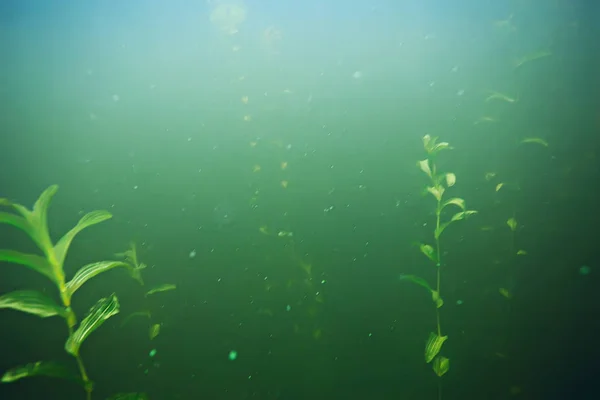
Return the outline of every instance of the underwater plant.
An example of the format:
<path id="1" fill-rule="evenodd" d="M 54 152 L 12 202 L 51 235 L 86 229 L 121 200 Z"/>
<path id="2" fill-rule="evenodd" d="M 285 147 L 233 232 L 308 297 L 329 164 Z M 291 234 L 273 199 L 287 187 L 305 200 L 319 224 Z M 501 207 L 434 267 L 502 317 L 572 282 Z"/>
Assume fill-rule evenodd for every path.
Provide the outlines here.
<path id="1" fill-rule="evenodd" d="M 115 293 L 99 300 L 90 309 L 86 317 L 79 322 L 72 308 L 72 298 L 75 292 L 89 280 L 99 274 L 117 267 L 123 267 L 132 272 L 131 265 L 121 261 L 103 261 L 91 263 L 80 268 L 71 279 L 67 281 L 64 266 L 67 252 L 72 241 L 79 232 L 88 227 L 109 219 L 113 216 L 108 211 L 93 211 L 83 216 L 76 225 L 54 244 L 49 233 L 47 218 L 48 208 L 51 200 L 58 189 L 58 185 L 52 185 L 45 190 L 36 201 L 32 210 L 0 197 L 0 206 L 13 208 L 17 213 L 0 212 L 0 222 L 15 226 L 25 232 L 35 243 L 43 255 L 25 253 L 8 249 L 0 249 L 0 261 L 24 265 L 50 279 L 57 287 L 60 297 L 59 303 L 44 293 L 34 290 L 18 290 L 3 294 L 0 298 L 0 308 L 9 308 L 43 317 L 59 316 L 63 318 L 68 328 L 69 335 L 64 347 L 66 352 L 74 357 L 79 371 L 79 375 L 72 372 L 64 365 L 49 361 L 39 361 L 16 367 L 5 372 L 0 380 L 5 383 L 13 382 L 22 378 L 36 376 L 47 376 L 64 378 L 81 384 L 85 390 L 87 400 L 92 399 L 93 383 L 88 375 L 79 351 L 80 347 L 87 337 L 102 325 L 106 320 L 119 312 L 119 302 Z"/>
<path id="2" fill-rule="evenodd" d="M 147 267 L 146 264 L 139 262 L 135 242 L 130 242 L 130 248 L 124 252 L 116 254 L 116 257 L 123 258 L 126 263 L 129 264 L 132 275 L 143 287 L 144 285 L 144 281 L 141 275 L 141 271 Z M 177 288 L 177 284 L 167 283 L 155 286 L 147 291 L 146 292 L 144 298 L 157 293 L 174 290 Z M 145 317 L 151 320 L 152 318 L 152 314 L 150 310 L 146 309 L 144 310 L 131 313 L 125 318 L 121 325 L 121 328 L 128 323 L 132 318 L 141 317 Z M 151 323 L 148 331 L 149 339 L 152 340 L 159 335 L 162 323 Z"/>
<path id="3" fill-rule="evenodd" d="M 426 134 L 423 138 L 423 142 L 428 158 L 418 162 L 418 167 L 430 178 L 430 183 L 425 190 L 436 199 L 435 213 L 436 223 L 433 233 L 434 241 L 433 245 L 421 243 L 418 248 L 436 266 L 436 285 L 431 285 L 423 278 L 413 275 L 402 275 L 400 279 L 410 281 L 425 288 L 430 294 L 436 310 L 436 331 L 430 333 L 425 349 L 425 360 L 427 364 L 433 362 L 433 371 L 441 378 L 449 369 L 449 359 L 439 354 L 448 336 L 442 334 L 442 329 L 440 321 L 440 309 L 444 304 L 441 294 L 441 271 L 443 267 L 441 256 L 441 250 L 440 237 L 447 227 L 454 222 L 462 220 L 477 212 L 466 208 L 465 200 L 457 197 L 446 199 L 444 197 L 445 191 L 456 183 L 455 173 L 439 171 L 436 162 L 439 151 L 451 149 L 450 145 L 446 142 L 437 142 L 437 138 Z M 449 206 L 459 207 L 459 210 L 446 221 L 442 221 L 442 212 Z"/>

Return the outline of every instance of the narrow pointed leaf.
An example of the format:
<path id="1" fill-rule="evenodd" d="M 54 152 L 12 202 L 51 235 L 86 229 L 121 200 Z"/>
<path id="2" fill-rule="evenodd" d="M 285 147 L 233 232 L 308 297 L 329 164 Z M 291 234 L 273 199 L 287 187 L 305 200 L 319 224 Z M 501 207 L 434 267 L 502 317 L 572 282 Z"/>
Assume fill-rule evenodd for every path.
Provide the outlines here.
<path id="1" fill-rule="evenodd" d="M 39 362 L 31 363 L 13 368 L 5 372 L 1 378 L 1 382 L 6 383 L 14 382 L 23 378 L 37 376 L 43 376 L 61 378 L 73 381 L 79 384 L 84 385 L 81 378 L 66 367 L 60 364 L 52 362 L 37 361 Z"/>
<path id="2" fill-rule="evenodd" d="M 65 345 L 65 350 L 69 353 L 75 356 L 79 356 L 79 349 L 84 340 L 94 331 L 101 326 L 104 322 L 106 320 L 119 312 L 119 303 L 116 295 L 113 293 L 110 297 L 100 299 L 90 310 L 88 315 L 83 319 L 75 332 L 69 336 Z"/>
<path id="3" fill-rule="evenodd" d="M 145 317 L 149 319 L 151 318 L 151 314 L 150 311 L 146 310 L 147 311 L 142 311 L 134 312 L 128 315 L 123 321 L 120 326 L 122 327 L 126 325 L 130 320 L 136 317 Z"/>
<path id="4" fill-rule="evenodd" d="M 36 315 L 43 318 L 58 315 L 66 318 L 68 313 L 65 307 L 60 306 L 51 298 L 40 292 L 32 290 L 19 290 L 0 295 L 0 308 L 9 308 Z"/>
<path id="5" fill-rule="evenodd" d="M 462 211 L 455 214 L 451 217 L 450 221 L 440 224 L 440 226 L 435 230 L 434 235 L 436 239 L 440 239 L 439 238 L 444 230 L 452 223 L 464 219 L 470 215 L 477 213 L 477 212 L 472 210 L 468 210 L 466 211 Z M 457 199 L 460 200 L 462 199 Z"/>
<path id="6" fill-rule="evenodd" d="M 157 323 L 158 324 L 153 324 L 149 329 L 149 339 L 152 340 L 158 336 L 160 332 L 161 325 Z"/>
<path id="7" fill-rule="evenodd" d="M 95 211 L 88 213 L 81 218 L 75 227 L 74 227 L 61 238 L 55 246 L 54 249 L 59 265 L 63 265 L 68 249 L 74 237 L 82 230 L 92 225 L 97 224 L 111 218 L 113 215 L 106 211 Z"/>
<path id="8" fill-rule="evenodd" d="M 52 198 L 58 189 L 58 185 L 52 185 L 45 190 L 36 201 L 31 211 L 25 207 L 16 203 L 12 204 L 13 208 L 19 212 L 28 222 L 30 229 L 28 232 L 32 239 L 45 254 L 48 255 L 52 252 L 52 245 L 48 231 L 47 220 L 47 211 Z"/>
<path id="9" fill-rule="evenodd" d="M 433 292 L 433 290 L 427 282 L 426 280 L 420 277 L 413 275 L 409 275 L 403 274 L 400 276 L 400 280 L 404 280 L 412 282 L 427 289 L 428 291 Z"/>
<path id="10" fill-rule="evenodd" d="M 146 296 L 156 293 L 173 290 L 177 288 L 176 284 L 163 284 L 149 290 L 145 295 Z"/>
<path id="11" fill-rule="evenodd" d="M 33 233 L 31 230 L 30 226 L 25 218 L 18 215 L 12 213 L 0 212 L 0 223 L 4 223 L 9 224 L 16 227 L 24 232 L 31 237 Z"/>
<path id="12" fill-rule="evenodd" d="M 57 283 L 57 278 L 54 274 L 52 267 L 45 258 L 37 255 L 18 252 L 13 250 L 1 249 L 0 252 L 0 260 L 23 265 L 28 267 L 42 274 L 47 277 L 55 283 Z"/>
<path id="13" fill-rule="evenodd" d="M 442 207 L 443 208 L 449 205 L 454 205 L 462 209 L 463 210 L 465 210 L 465 203 L 464 199 L 458 198 L 452 198 L 446 201 L 445 201 Z"/>
<path id="14" fill-rule="evenodd" d="M 432 361 L 439 352 L 444 342 L 447 340 L 448 336 L 440 336 L 432 332 L 430 335 L 426 345 L 425 352 L 425 361 L 428 363 Z"/>
<path id="15" fill-rule="evenodd" d="M 450 149 L 452 148 L 448 145 L 450 144 L 446 142 L 437 143 L 437 137 L 431 137 L 430 135 L 426 135 L 423 137 L 423 141 L 424 147 L 427 153 L 435 155 L 438 152 L 445 149 Z"/>
<path id="16" fill-rule="evenodd" d="M 445 142 L 441 142 L 436 144 L 432 147 L 430 151 L 431 154 L 435 154 L 442 150 L 447 149 L 452 149 L 449 144 L 450 143 Z"/>
<path id="17" fill-rule="evenodd" d="M 544 147 L 548 147 L 548 142 L 543 139 L 535 137 L 530 137 L 532 138 L 526 138 L 520 141 L 522 142 L 519 143 L 524 144 L 531 143 L 538 144 Z"/>
<path id="18" fill-rule="evenodd" d="M 461 220 L 466 218 L 469 216 L 477 213 L 477 211 L 471 210 L 467 210 L 454 214 L 453 217 L 451 219 L 452 222 Z"/>
<path id="19" fill-rule="evenodd" d="M 128 269 L 133 269 L 130 265 L 124 262 L 118 261 L 102 261 L 86 265 L 79 269 L 71 280 L 66 285 L 70 296 L 86 282 L 90 279 L 101 273 L 117 267 L 124 267 Z"/>
<path id="20" fill-rule="evenodd" d="M 436 253 L 432 246 L 425 244 L 420 244 L 419 247 L 420 251 L 427 257 L 435 263 L 437 263 L 437 258 Z"/>

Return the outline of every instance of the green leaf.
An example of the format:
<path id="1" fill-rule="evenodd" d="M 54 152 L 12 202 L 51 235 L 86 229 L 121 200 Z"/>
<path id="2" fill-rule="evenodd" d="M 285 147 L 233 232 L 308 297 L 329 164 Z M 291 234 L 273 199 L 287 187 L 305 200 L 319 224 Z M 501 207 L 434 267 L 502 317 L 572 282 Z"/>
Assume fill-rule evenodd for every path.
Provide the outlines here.
<path id="1" fill-rule="evenodd" d="M 32 290 L 19 290 L 0 295 L 0 308 L 9 308 L 36 315 L 43 318 L 58 315 L 66 318 L 68 313 L 65 307 L 60 306 L 53 300 L 51 298 L 40 292 Z"/>
<path id="2" fill-rule="evenodd" d="M 433 290 L 429 285 L 426 280 L 422 278 L 415 275 L 411 275 L 401 274 L 400 276 L 400 280 L 404 280 L 412 282 L 427 289 L 428 291 L 433 292 Z"/>
<path id="3" fill-rule="evenodd" d="M 419 247 L 420 251 L 433 262 L 436 263 L 438 262 L 436 253 L 433 247 L 429 245 L 425 244 L 420 244 Z"/>
<path id="4" fill-rule="evenodd" d="M 442 209 L 449 205 L 454 205 L 462 209 L 463 211 L 465 208 L 465 203 L 464 199 L 458 198 L 451 198 L 443 203 Z"/>
<path id="5" fill-rule="evenodd" d="M 22 253 L 17 251 L 5 249 L 0 249 L 0 260 L 23 265 L 33 269 L 47 277 L 55 283 L 58 283 L 58 278 L 54 274 L 52 267 L 45 258 L 37 255 Z"/>
<path id="6" fill-rule="evenodd" d="M 429 161 L 430 160 L 426 159 L 418 162 L 417 164 L 423 172 L 427 174 L 431 179 L 432 176 L 432 172 L 430 168 Z"/>
<path id="7" fill-rule="evenodd" d="M 440 308 L 443 306 L 444 302 L 443 300 L 440 296 L 438 291 L 434 290 L 432 290 L 432 301 L 435 303 L 436 307 L 436 308 Z"/>
<path id="8" fill-rule="evenodd" d="M 158 324 L 153 324 L 149 329 L 149 339 L 152 340 L 158 336 L 160 332 L 161 326 L 161 324 L 160 324 L 156 323 Z"/>
<path id="9" fill-rule="evenodd" d="M 148 394 L 144 393 L 138 393 L 134 392 L 132 393 L 119 393 L 114 395 L 107 399 L 108 400 L 149 400 Z"/>
<path id="10" fill-rule="evenodd" d="M 456 175 L 453 173 L 446 173 L 445 178 L 447 187 L 453 187 L 456 182 Z"/>
<path id="11" fill-rule="evenodd" d="M 459 212 L 455 214 L 454 214 L 450 220 L 450 221 L 440 224 L 439 228 L 436 229 L 434 233 L 435 238 L 438 240 L 444 230 L 453 222 L 458 221 L 464 219 L 470 215 L 477 213 L 477 211 L 472 210 L 468 210 L 466 211 Z M 453 199 L 452 199 L 448 201 L 455 200 Z M 455 199 L 458 200 L 463 200 L 461 199 Z"/>
<path id="12" fill-rule="evenodd" d="M 88 213 L 81 218 L 75 227 L 74 227 L 61 238 L 54 247 L 54 251 L 59 265 L 63 265 L 68 249 L 74 237 L 82 230 L 92 225 L 97 224 L 106 220 L 112 218 L 112 214 L 106 211 L 94 211 L 89 213 Z"/>
<path id="13" fill-rule="evenodd" d="M 441 377 L 442 376 L 449 371 L 449 359 L 445 357 L 441 356 L 437 356 L 434 361 L 433 365 L 433 369 L 437 376 Z"/>
<path id="14" fill-rule="evenodd" d="M 146 296 L 156 293 L 173 290 L 177 288 L 176 284 L 163 284 L 149 290 L 145 295 Z"/>
<path id="15" fill-rule="evenodd" d="M 130 245 L 130 249 L 122 253 L 117 253 L 116 256 L 122 258 L 124 258 L 126 262 L 130 264 L 132 267 L 129 271 L 131 277 L 137 281 L 143 286 L 144 282 L 141 274 L 141 270 L 145 269 L 147 265 L 138 262 L 136 247 L 135 243 L 131 241 Z"/>
<path id="16" fill-rule="evenodd" d="M 440 237 L 442 233 L 450 223 L 451 222 L 447 222 L 446 223 L 442 223 L 439 227 L 435 229 L 434 234 L 434 236 L 436 240 Z"/>
<path id="17" fill-rule="evenodd" d="M 18 215 L 12 213 L 0 212 L 0 223 L 6 223 L 14 226 L 28 234 L 31 237 L 33 234 L 28 223 L 26 219 Z"/>
<path id="18" fill-rule="evenodd" d="M 438 186 L 432 187 L 428 187 L 425 189 L 435 197 L 437 201 L 441 201 L 441 199 L 445 190 L 445 189 L 443 186 L 439 185 Z"/>
<path id="19" fill-rule="evenodd" d="M 133 266 L 137 268 L 138 266 L 138 262 L 137 255 L 136 246 L 134 242 L 130 242 L 130 248 L 124 252 L 115 254 L 117 257 L 121 257 L 123 258 Z"/>
<path id="20" fill-rule="evenodd" d="M 430 335 L 426 344 L 425 353 L 425 360 L 427 363 L 431 362 L 440 351 L 443 344 L 447 340 L 448 336 L 441 336 L 437 334 L 432 332 Z"/>
<path id="21" fill-rule="evenodd" d="M 471 210 L 467 210 L 455 214 L 451 219 L 451 222 L 458 221 L 466 218 L 469 216 L 477 213 L 477 211 Z"/>
<path id="22" fill-rule="evenodd" d="M 19 204 L 13 203 L 12 207 L 20 213 L 25 219 L 29 225 L 26 231 L 32 239 L 44 253 L 46 255 L 50 255 L 52 252 L 52 243 L 49 234 L 47 222 L 47 211 L 52 198 L 58 189 L 58 185 L 52 185 L 43 192 L 35 203 L 31 211 Z"/>
<path id="23" fill-rule="evenodd" d="M 88 315 L 83 319 L 75 332 L 69 336 L 65 345 L 65 350 L 69 353 L 75 356 L 79 356 L 79 349 L 84 340 L 94 331 L 101 326 L 104 322 L 106 320 L 119 312 L 119 304 L 117 296 L 113 293 L 110 297 L 100 299 L 90 310 Z"/>
<path id="24" fill-rule="evenodd" d="M 93 263 L 84 266 L 78 270 L 74 276 L 66 285 L 70 298 L 74 293 L 74 292 L 90 279 L 101 273 L 117 267 L 124 267 L 128 269 L 133 269 L 130 265 L 124 262 L 118 261 L 103 261 L 99 262 Z"/>
<path id="25" fill-rule="evenodd" d="M 139 317 L 145 317 L 149 319 L 151 318 L 151 314 L 150 311 L 147 310 L 143 311 L 134 312 L 128 315 L 123 321 L 120 326 L 122 327 L 126 325 L 132 318 Z"/>
<path id="26" fill-rule="evenodd" d="M 437 143 L 437 137 L 432 137 L 429 135 L 425 135 L 423 138 L 423 142 L 425 150 L 429 154 L 435 155 L 436 154 L 440 151 L 446 149 L 450 149 L 452 148 L 448 145 L 450 144 L 446 142 Z"/>
<path id="27" fill-rule="evenodd" d="M 83 386 L 85 386 L 81 377 L 77 375 L 63 365 L 53 362 L 37 361 L 39 362 L 31 363 L 13 368 L 5 372 L 1 378 L 1 382 L 8 383 L 16 381 L 23 378 L 37 376 L 43 376 L 67 379 L 75 382 Z"/>
<path id="28" fill-rule="evenodd" d="M 519 143 L 524 144 L 531 143 L 538 144 L 544 147 L 548 147 L 548 142 L 545 140 L 541 138 L 535 137 L 531 137 L 529 138 L 525 138 Z"/>

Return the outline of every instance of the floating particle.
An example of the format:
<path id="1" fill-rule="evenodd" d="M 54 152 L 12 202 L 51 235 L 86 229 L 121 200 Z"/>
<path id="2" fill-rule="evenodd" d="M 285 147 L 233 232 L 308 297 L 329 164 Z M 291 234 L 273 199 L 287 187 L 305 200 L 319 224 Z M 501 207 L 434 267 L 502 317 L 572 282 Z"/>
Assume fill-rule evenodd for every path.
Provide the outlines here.
<path id="1" fill-rule="evenodd" d="M 456 305 L 462 305 L 463 303 L 463 301 L 461 300 L 457 300 L 456 303 Z"/>
<path id="2" fill-rule="evenodd" d="M 358 79 L 362 78 L 363 74 L 361 71 L 355 71 L 352 75 L 352 76 L 354 79 Z"/>
<path id="3" fill-rule="evenodd" d="M 118 102 L 120 100 L 120 96 L 116 94 L 114 94 L 113 96 L 112 94 L 112 99 L 114 102 Z"/>
<path id="4" fill-rule="evenodd" d="M 154 357 L 156 355 L 157 351 L 156 349 L 152 349 L 149 353 L 150 358 L 151 357 Z"/>
<path id="5" fill-rule="evenodd" d="M 589 274 L 591 272 L 591 268 L 589 266 L 585 265 L 584 265 L 579 268 L 579 274 L 584 276 Z"/>
<path id="6" fill-rule="evenodd" d="M 197 255 L 195 254 L 197 254 L 195 249 L 193 249 L 189 254 L 189 258 L 192 259 Z"/>
<path id="7" fill-rule="evenodd" d="M 288 313 L 291 309 L 291 306 L 288 304 L 286 307 L 286 311 L 288 311 Z"/>
<path id="8" fill-rule="evenodd" d="M 287 180 L 283 180 L 282 182 L 281 180 L 281 184 L 280 182 L 282 188 L 286 189 L 288 187 L 289 183 Z"/>
<path id="9" fill-rule="evenodd" d="M 236 360 L 237 356 L 237 351 L 233 350 L 231 350 L 228 355 L 229 360 L 233 361 Z"/>

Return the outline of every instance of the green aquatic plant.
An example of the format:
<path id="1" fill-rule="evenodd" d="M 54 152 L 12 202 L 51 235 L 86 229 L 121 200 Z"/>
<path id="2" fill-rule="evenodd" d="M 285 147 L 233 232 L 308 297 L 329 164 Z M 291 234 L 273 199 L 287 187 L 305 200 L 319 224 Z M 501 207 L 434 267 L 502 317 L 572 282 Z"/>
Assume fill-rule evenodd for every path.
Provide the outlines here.
<path id="1" fill-rule="evenodd" d="M 122 267 L 132 270 L 130 264 L 120 261 L 102 261 L 88 264 L 80 268 L 70 280 L 66 279 L 64 264 L 70 244 L 76 235 L 85 228 L 110 219 L 112 215 L 106 211 L 93 211 L 83 216 L 76 225 L 54 244 L 49 233 L 47 218 L 48 208 L 51 200 L 59 186 L 53 185 L 46 189 L 35 203 L 32 210 L 3 198 L 0 199 L 0 206 L 13 208 L 17 213 L 0 212 L 0 222 L 15 226 L 25 232 L 35 243 L 43 255 L 25 253 L 7 249 L 0 249 L 0 261 L 23 265 L 43 275 L 52 281 L 58 290 L 60 298 L 58 302 L 41 292 L 33 290 L 18 290 L 3 294 L 0 298 L 0 308 L 10 308 L 42 317 L 60 316 L 65 320 L 69 334 L 65 344 L 65 350 L 75 358 L 79 372 L 77 375 L 61 364 L 47 361 L 39 361 L 16 367 L 5 372 L 1 379 L 2 383 L 11 382 L 27 377 L 44 376 L 65 378 L 81 384 L 85 390 L 87 399 L 91 399 L 93 384 L 88 375 L 79 351 L 80 347 L 87 337 L 102 325 L 106 320 L 119 312 L 119 301 L 114 293 L 97 301 L 91 308 L 85 318 L 79 322 L 72 308 L 72 296 L 84 283 L 101 273 L 117 267 Z"/>
<path id="2" fill-rule="evenodd" d="M 419 249 L 434 265 L 436 269 L 436 281 L 434 285 L 430 285 L 425 279 L 414 275 L 402 275 L 400 279 L 412 282 L 426 289 L 430 295 L 436 311 L 436 331 L 431 333 L 426 343 L 425 352 L 425 361 L 430 364 L 433 360 L 433 370 L 441 378 L 449 369 L 449 359 L 439 355 L 443 345 L 449 336 L 442 335 L 442 329 L 440 321 L 440 310 L 444 303 L 441 294 L 441 271 L 443 267 L 440 240 L 442 233 L 453 223 L 464 219 L 477 212 L 472 210 L 467 210 L 465 200 L 457 197 L 445 198 L 445 191 L 456 184 L 456 174 L 449 172 L 440 172 L 436 163 L 438 152 L 451 149 L 450 145 L 445 142 L 437 142 L 437 138 L 426 135 L 422 139 L 428 158 L 418 162 L 418 167 L 426 174 L 430 181 L 425 191 L 434 197 L 436 201 L 435 212 L 436 224 L 433 232 L 434 244 L 419 243 Z M 448 207 L 459 208 L 449 219 L 443 221 L 443 212 Z"/>
<path id="3" fill-rule="evenodd" d="M 134 242 L 131 242 L 129 249 L 122 253 L 115 254 L 118 258 L 123 258 L 125 263 L 129 264 L 132 275 L 143 287 L 144 285 L 144 281 L 142 275 L 142 270 L 146 268 L 146 264 L 139 261 L 137 253 L 137 248 Z M 158 285 L 146 291 L 144 298 L 158 293 L 174 290 L 177 288 L 177 284 L 168 283 Z M 151 321 L 152 319 L 152 314 L 150 310 L 147 309 L 134 312 L 128 315 L 122 323 L 121 327 L 125 326 L 128 322 L 134 318 L 140 317 L 144 317 Z M 160 332 L 161 323 L 153 323 L 155 324 L 150 324 L 148 333 L 150 340 L 152 340 L 157 337 Z"/>

